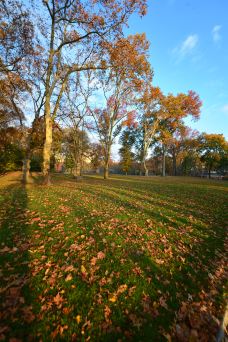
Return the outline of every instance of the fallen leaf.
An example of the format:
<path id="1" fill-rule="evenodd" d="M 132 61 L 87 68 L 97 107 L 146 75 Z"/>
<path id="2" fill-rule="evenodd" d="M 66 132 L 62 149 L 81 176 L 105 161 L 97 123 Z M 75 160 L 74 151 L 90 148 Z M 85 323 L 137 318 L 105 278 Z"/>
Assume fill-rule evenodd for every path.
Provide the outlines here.
<path id="1" fill-rule="evenodd" d="M 117 294 L 120 294 L 127 290 L 127 285 L 125 284 L 122 285 L 121 284 L 117 290 Z"/>
<path id="2" fill-rule="evenodd" d="M 71 281 L 73 279 L 71 274 L 68 274 L 66 278 L 65 279 L 66 282 Z"/>
<path id="3" fill-rule="evenodd" d="M 155 259 L 156 263 L 160 265 L 160 264 L 164 264 L 165 261 L 161 259 Z"/>
<path id="4" fill-rule="evenodd" d="M 103 259 L 104 259 L 106 255 L 104 255 L 106 254 L 101 251 L 97 253 L 97 258 L 102 260 Z"/>
<path id="5" fill-rule="evenodd" d="M 106 322 L 110 322 L 111 309 L 106 305 L 105 304 L 104 314 Z"/>
<path id="6" fill-rule="evenodd" d="M 53 298 L 54 303 L 58 306 L 63 303 L 64 300 L 63 299 L 60 295 L 58 291 L 57 295 Z"/>
<path id="7" fill-rule="evenodd" d="M 8 247 L 6 246 L 0 250 L 1 253 L 5 253 L 10 251 L 12 250 Z"/>
<path id="8" fill-rule="evenodd" d="M 85 265 L 81 265 L 81 272 L 85 274 L 87 273 L 86 270 L 87 269 L 83 266 Z"/>
<path id="9" fill-rule="evenodd" d="M 78 325 L 81 321 L 81 317 L 82 316 L 78 315 L 75 317 L 75 319 Z"/>
<path id="10" fill-rule="evenodd" d="M 94 266 L 96 265 L 97 259 L 96 257 L 93 257 L 90 262 L 91 265 Z"/>
<path id="11" fill-rule="evenodd" d="M 166 301 L 162 296 L 159 300 L 160 305 L 164 308 L 168 310 L 168 305 L 167 307 Z"/>
<path id="12" fill-rule="evenodd" d="M 110 296 L 109 301 L 114 303 L 115 301 L 116 303 L 117 297 L 115 295 L 111 297 Z"/>

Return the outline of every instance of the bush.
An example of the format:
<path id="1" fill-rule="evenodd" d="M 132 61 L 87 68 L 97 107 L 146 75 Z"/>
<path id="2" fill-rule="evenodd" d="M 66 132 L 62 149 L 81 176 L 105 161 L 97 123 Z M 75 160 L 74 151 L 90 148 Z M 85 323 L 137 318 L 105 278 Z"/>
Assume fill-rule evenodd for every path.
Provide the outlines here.
<path id="1" fill-rule="evenodd" d="M 42 156 L 38 154 L 37 155 L 33 155 L 31 159 L 30 167 L 30 171 L 32 172 L 36 171 L 34 172 L 40 172 L 42 169 Z"/>
<path id="2" fill-rule="evenodd" d="M 19 147 L 13 144 L 8 144 L 4 146 L 5 147 L 1 150 L 0 157 L 0 172 L 3 173 L 9 171 L 13 171 L 18 170 L 22 168 L 23 152 Z"/>

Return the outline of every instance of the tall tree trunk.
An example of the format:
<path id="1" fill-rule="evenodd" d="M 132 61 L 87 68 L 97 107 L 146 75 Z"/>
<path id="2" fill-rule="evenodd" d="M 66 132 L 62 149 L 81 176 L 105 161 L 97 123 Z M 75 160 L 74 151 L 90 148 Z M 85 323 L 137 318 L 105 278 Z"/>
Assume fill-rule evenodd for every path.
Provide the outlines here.
<path id="1" fill-rule="evenodd" d="M 31 144 L 32 136 L 36 128 L 36 123 L 39 116 L 36 112 L 36 114 L 35 117 L 32 123 L 31 131 L 28 132 L 28 136 L 27 137 L 25 157 L 23 161 L 23 171 L 22 182 L 25 184 L 27 184 L 29 180 L 30 174 L 30 165 L 31 161 L 32 149 Z"/>
<path id="2" fill-rule="evenodd" d="M 176 152 L 174 146 L 172 152 L 173 166 L 173 175 L 176 176 L 177 175 L 176 160 Z"/>
<path id="3" fill-rule="evenodd" d="M 210 167 L 208 171 L 209 179 L 211 179 L 211 169 Z"/>
<path id="4" fill-rule="evenodd" d="M 166 169 L 165 171 L 166 166 L 165 163 L 166 165 L 165 161 L 166 163 L 165 156 L 165 151 L 166 153 L 165 148 L 163 145 L 162 161 L 162 176 L 165 177 L 166 175 Z"/>
<path id="5" fill-rule="evenodd" d="M 109 164 L 111 152 L 111 148 L 110 143 L 107 148 L 105 159 L 104 168 L 104 179 L 108 179 L 109 177 Z"/>
<path id="6" fill-rule="evenodd" d="M 143 143 L 142 154 L 141 167 L 141 171 L 144 170 L 145 177 L 146 176 L 148 176 L 148 171 L 146 163 L 147 149 L 146 145 L 145 144 L 145 140 Z M 142 173 L 141 174 L 142 176 Z"/>
<path id="7" fill-rule="evenodd" d="M 76 179 L 77 178 L 81 176 L 79 164 L 77 163 L 76 163 L 73 169 L 73 175 Z"/>
<path id="8" fill-rule="evenodd" d="M 105 160 L 104 171 L 104 179 L 108 179 L 109 177 L 109 159 L 107 159 Z"/>
<path id="9" fill-rule="evenodd" d="M 146 165 L 146 161 L 144 157 L 143 161 L 143 165 L 145 173 L 145 176 L 148 176 L 148 169 Z"/>
<path id="10" fill-rule="evenodd" d="M 45 126 L 46 130 L 45 135 L 45 140 L 43 152 L 43 168 L 44 184 L 50 185 L 50 161 L 51 157 L 52 139 L 52 129 L 53 123 L 51 118 L 50 107 L 50 98 L 46 96 L 45 111 Z"/>
<path id="11" fill-rule="evenodd" d="M 30 161 L 31 155 L 30 150 L 28 153 L 26 150 L 26 155 L 23 161 L 23 172 L 22 181 L 25 185 L 26 184 L 29 182 L 30 172 L 30 165 L 31 159 Z"/>
<path id="12" fill-rule="evenodd" d="M 80 179 L 81 177 L 81 162 L 79 156 L 77 156 L 74 160 L 74 165 L 73 174 L 76 179 Z"/>
<path id="13" fill-rule="evenodd" d="M 23 184 L 27 184 L 29 180 L 30 172 L 31 153 L 31 136 L 33 131 L 28 135 L 27 140 L 27 145 L 25 155 L 25 157 L 23 161 L 23 165 L 22 172 L 23 170 L 22 181 Z M 34 125 L 34 122 L 33 123 Z M 33 127 L 32 128 L 33 130 Z"/>
<path id="14" fill-rule="evenodd" d="M 51 93 L 50 89 L 51 75 L 53 71 L 54 46 L 55 27 L 55 23 L 54 16 L 52 17 L 51 28 L 51 32 L 49 52 L 48 60 L 47 73 L 45 84 L 45 105 L 44 109 L 45 123 L 45 141 L 43 151 L 43 168 L 44 184 L 49 185 L 50 183 L 50 161 L 51 157 L 52 139 L 52 126 L 53 124 L 51 114 Z"/>
<path id="15" fill-rule="evenodd" d="M 79 140 L 79 145 L 81 149 L 80 158 L 80 177 L 82 177 L 82 173 L 84 165 L 84 157 L 83 159 L 84 151 L 84 139 L 83 141 L 84 137 L 83 139 L 84 135 L 84 121 L 83 119 L 82 125 L 82 129 L 81 144 Z"/>

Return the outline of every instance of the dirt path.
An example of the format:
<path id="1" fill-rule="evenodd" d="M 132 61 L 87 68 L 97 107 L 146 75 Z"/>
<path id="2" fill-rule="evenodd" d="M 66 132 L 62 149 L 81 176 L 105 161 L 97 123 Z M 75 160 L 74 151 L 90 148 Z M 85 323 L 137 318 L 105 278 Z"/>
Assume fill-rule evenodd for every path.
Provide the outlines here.
<path id="1" fill-rule="evenodd" d="M 22 176 L 22 173 L 19 171 L 15 171 L 17 172 L 12 172 L 8 173 L 5 175 L 1 175 L 0 178 L 0 188 L 11 185 L 16 183 L 19 184 L 21 180 Z"/>

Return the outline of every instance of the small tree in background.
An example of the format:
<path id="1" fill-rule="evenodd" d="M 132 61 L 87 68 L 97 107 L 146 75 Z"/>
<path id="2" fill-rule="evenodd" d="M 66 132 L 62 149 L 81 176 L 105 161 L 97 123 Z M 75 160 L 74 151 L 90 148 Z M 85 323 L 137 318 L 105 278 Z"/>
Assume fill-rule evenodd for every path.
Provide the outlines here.
<path id="1" fill-rule="evenodd" d="M 123 171 L 127 175 L 132 166 L 134 159 L 134 154 L 132 151 L 132 147 L 134 143 L 135 138 L 133 134 L 132 133 L 132 128 L 128 128 L 124 130 L 120 138 L 120 142 L 122 146 L 119 150 L 120 158 L 120 164 Z"/>
<path id="2" fill-rule="evenodd" d="M 189 116 L 196 120 L 199 119 L 200 114 L 200 110 L 202 103 L 199 97 L 195 92 L 190 90 L 187 94 L 180 93 L 175 96 L 173 94 L 169 94 L 163 98 L 162 103 L 162 109 L 164 112 L 164 118 L 160 121 L 160 125 L 159 129 L 160 133 L 160 140 L 162 143 L 163 156 L 163 160 L 162 175 L 165 176 L 165 161 L 167 149 L 173 138 L 175 134 L 183 129 L 184 125 L 183 119 Z"/>
<path id="3" fill-rule="evenodd" d="M 132 108 L 134 104 L 136 96 L 141 88 L 143 83 L 143 79 L 151 77 L 151 70 L 147 58 L 147 53 L 149 46 L 148 42 L 144 34 L 139 34 L 125 38 L 122 38 L 114 42 L 112 46 L 109 47 L 109 54 L 108 61 L 113 67 L 108 72 L 99 73 L 99 80 L 105 100 L 105 106 L 102 108 L 89 108 L 90 111 L 94 119 L 94 128 L 97 133 L 104 152 L 104 178 L 107 179 L 109 172 L 109 163 L 111 155 L 111 148 L 115 139 L 121 132 L 123 125 L 134 121 L 136 113 Z"/>
<path id="4" fill-rule="evenodd" d="M 90 149 L 90 160 L 92 169 L 98 174 L 100 170 L 100 167 L 103 166 L 103 149 L 101 144 L 97 143 L 92 143 Z"/>
<path id="5" fill-rule="evenodd" d="M 159 127 L 160 122 L 164 114 L 162 110 L 161 110 L 163 95 L 159 87 L 153 87 L 146 82 L 144 92 L 143 90 L 142 96 L 139 100 L 139 107 L 141 110 L 141 116 L 139 124 L 137 138 L 138 152 L 138 156 L 141 163 L 141 174 L 144 168 L 145 176 L 148 176 L 148 169 L 146 163 L 146 159 L 148 155 L 149 148 L 150 148 L 154 140 Z"/>
<path id="6" fill-rule="evenodd" d="M 65 156 L 65 166 L 76 178 L 82 175 L 82 171 L 83 165 L 85 158 L 89 158 L 90 146 L 89 140 L 88 136 L 86 132 L 75 127 L 69 127 L 71 128 L 65 129 L 64 133 L 63 146 L 62 151 Z"/>
<path id="7" fill-rule="evenodd" d="M 199 146 L 199 151 L 201 156 L 201 160 L 205 165 L 206 168 L 208 172 L 209 178 L 211 178 L 211 171 L 217 170 L 219 169 L 221 164 L 226 165 L 228 157 L 228 144 L 223 135 L 224 134 L 209 134 L 203 133 L 199 138 L 200 145 Z"/>

